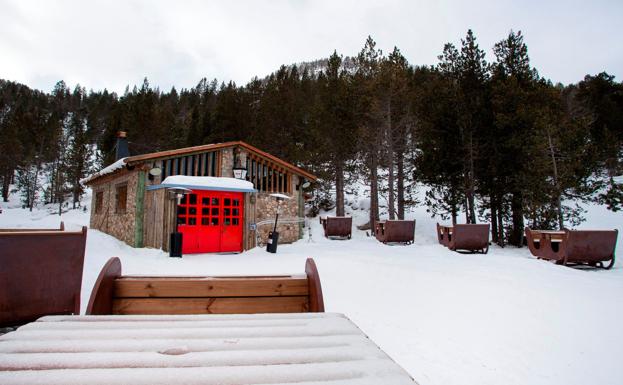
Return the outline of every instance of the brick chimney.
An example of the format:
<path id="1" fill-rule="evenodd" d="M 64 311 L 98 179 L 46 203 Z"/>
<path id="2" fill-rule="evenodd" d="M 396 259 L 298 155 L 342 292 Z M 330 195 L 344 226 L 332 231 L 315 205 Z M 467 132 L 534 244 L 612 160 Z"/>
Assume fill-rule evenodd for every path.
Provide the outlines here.
<path id="1" fill-rule="evenodd" d="M 119 160 L 119 159 L 127 157 L 130 155 L 129 150 L 127 138 L 127 132 L 125 131 L 118 131 L 116 137 L 117 135 L 117 140 L 115 148 L 116 148 L 116 156 L 115 160 Z"/>

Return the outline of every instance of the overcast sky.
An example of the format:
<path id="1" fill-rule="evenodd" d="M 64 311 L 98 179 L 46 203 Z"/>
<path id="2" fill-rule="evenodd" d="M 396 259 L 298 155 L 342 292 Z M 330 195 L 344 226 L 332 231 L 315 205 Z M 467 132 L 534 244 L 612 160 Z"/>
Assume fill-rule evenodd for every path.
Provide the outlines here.
<path id="1" fill-rule="evenodd" d="M 445 42 L 460 43 L 468 28 L 472 28 L 489 61 L 493 60 L 492 45 L 507 35 L 511 29 L 523 31 L 532 62 L 542 75 L 556 82 L 570 83 L 580 81 L 585 75 L 607 71 L 621 81 L 623 77 L 623 0 L 601 1 L 532 1 L 448 1 L 337 1 L 240 1 L 127 1 L 48 1 L 0 0 L 0 78 L 17 81 L 49 92 L 58 80 L 63 79 L 72 87 L 77 83 L 90 89 L 107 89 L 122 92 L 127 85 L 141 84 L 144 77 L 163 90 L 192 87 L 203 77 L 245 84 L 254 76 L 263 77 L 282 65 L 328 57 L 335 48 L 341 55 L 352 56 L 361 50 L 368 34 L 385 53 L 397 45 L 411 64 L 435 64 Z"/>

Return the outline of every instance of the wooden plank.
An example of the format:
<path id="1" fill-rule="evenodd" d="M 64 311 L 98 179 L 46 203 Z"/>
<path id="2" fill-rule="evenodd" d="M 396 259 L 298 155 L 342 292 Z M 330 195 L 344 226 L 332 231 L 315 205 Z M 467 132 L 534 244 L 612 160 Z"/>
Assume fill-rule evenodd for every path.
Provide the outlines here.
<path id="1" fill-rule="evenodd" d="M 113 314 L 240 314 L 267 313 L 281 313 L 308 312 L 309 305 L 307 296 L 289 296 L 285 297 L 267 297 L 217 298 L 213 297 L 209 298 L 118 298 L 113 301 Z"/>
<path id="2" fill-rule="evenodd" d="M 254 297 L 277 296 L 295 296 L 308 294 L 308 283 L 306 277 L 297 278 L 287 277 L 245 278 L 222 278 L 218 277 L 186 278 L 164 277 L 122 277 L 116 281 L 114 297 Z"/>
<path id="3" fill-rule="evenodd" d="M 256 190 L 259 190 L 259 185 L 258 181 L 259 176 L 258 175 L 259 165 L 256 158 L 254 156 L 253 160 L 254 160 L 253 164 L 254 170 L 254 177 L 253 175 L 254 181 L 254 186 Z"/>
<path id="4" fill-rule="evenodd" d="M 145 171 L 139 171 L 137 177 L 137 185 L 135 194 L 135 209 L 134 242 L 134 247 L 140 248 L 143 247 L 143 226 L 144 204 L 145 190 L 146 179 L 147 175 Z"/>
<path id="5" fill-rule="evenodd" d="M 38 370 L 55 369 L 62 365 L 63 369 L 108 368 L 129 368 L 128 362 L 132 362 L 131 368 L 142 368 L 167 367 L 171 368 L 190 367 L 208 367 L 225 366 L 236 367 L 257 365 L 259 361 L 263 365 L 277 365 L 310 364 L 327 362 L 327 356 L 333 362 L 340 362 L 369 359 L 372 357 L 383 358 L 385 354 L 379 349 L 374 350 L 367 346 L 334 346 L 323 348 L 309 349 L 301 348 L 301 351 L 295 352 L 290 349 L 285 349 L 278 351 L 272 350 L 272 344 L 266 344 L 264 349 L 259 349 L 237 353 L 218 351 L 192 352 L 195 354 L 188 354 L 188 348 L 182 349 L 177 359 L 171 360 L 170 354 L 155 352 L 100 352 L 93 354 L 86 353 L 79 355 L 56 353 L 23 353 L 19 355 L 12 355 L 0 361 L 0 371 L 14 370 L 12 371 L 29 370 L 34 367 Z"/>
<path id="6" fill-rule="evenodd" d="M 222 175 L 222 161 L 223 151 L 218 151 L 217 154 L 217 166 L 216 175 L 214 176 L 221 177 Z"/>
<path id="7" fill-rule="evenodd" d="M 155 219 L 154 214 L 155 214 L 154 207 L 154 199 L 155 191 L 151 190 L 147 190 L 145 193 L 144 206 L 144 212 L 143 223 L 154 223 Z M 153 247 L 154 231 L 154 226 L 143 226 L 143 243 L 144 247 Z"/>
<path id="8" fill-rule="evenodd" d="M 205 157 L 208 155 L 205 153 L 203 153 L 198 155 L 198 175 L 201 176 L 205 176 Z"/>

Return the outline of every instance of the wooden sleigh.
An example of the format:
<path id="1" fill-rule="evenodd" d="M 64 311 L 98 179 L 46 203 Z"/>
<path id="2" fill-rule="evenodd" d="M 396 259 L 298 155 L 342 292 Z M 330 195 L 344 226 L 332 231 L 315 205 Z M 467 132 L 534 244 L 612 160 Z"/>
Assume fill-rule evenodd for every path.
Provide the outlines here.
<path id="1" fill-rule="evenodd" d="M 550 260 L 563 265 L 586 265 L 608 269 L 612 268 L 615 262 L 615 251 L 618 234 L 618 230 L 573 230 L 555 231 L 533 230 L 526 226 L 525 233 L 529 249 L 532 254 L 541 259 Z"/>
<path id="2" fill-rule="evenodd" d="M 78 232 L 61 231 L 64 227 L 61 222 L 61 230 L 45 229 L 11 229 L 11 231 L 0 231 L 0 303 L 0 326 L 11 326 L 33 321 L 45 315 L 80 314 L 80 297 L 87 231 L 85 226 Z"/>
<path id="3" fill-rule="evenodd" d="M 485 254 L 489 251 L 489 238 L 490 224 L 459 224 L 452 226 L 444 226 L 437 224 L 437 234 L 439 243 L 447 247 L 451 250 L 456 251 L 462 250 L 472 252 L 479 252 Z"/>
<path id="4" fill-rule="evenodd" d="M 383 243 L 403 243 L 407 245 L 414 243 L 415 220 L 386 220 L 377 222 L 375 228 L 375 236 L 377 240 Z"/>
<path id="5" fill-rule="evenodd" d="M 352 233 L 352 217 L 336 217 L 326 216 L 328 217 L 320 218 L 320 223 L 323 225 L 324 233 L 325 238 L 336 237 L 351 239 Z"/>

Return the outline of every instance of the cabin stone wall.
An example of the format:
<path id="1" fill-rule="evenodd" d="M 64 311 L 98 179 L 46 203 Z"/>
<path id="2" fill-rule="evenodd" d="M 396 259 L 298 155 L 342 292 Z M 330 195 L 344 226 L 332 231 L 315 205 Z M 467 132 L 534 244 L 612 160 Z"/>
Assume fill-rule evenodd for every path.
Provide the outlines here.
<path id="1" fill-rule="evenodd" d="M 106 178 L 101 183 L 95 183 L 91 186 L 93 191 L 93 198 L 91 204 L 90 229 L 95 229 L 111 235 L 123 241 L 129 245 L 134 247 L 135 239 L 136 193 L 138 182 L 138 171 L 132 171 L 110 179 Z M 116 186 L 127 183 L 127 196 L 126 211 L 117 213 L 115 209 L 116 205 Z M 96 213 L 96 198 L 98 192 L 103 192 L 103 201 L 101 213 Z"/>
<path id="2" fill-rule="evenodd" d="M 268 237 L 268 233 L 274 229 L 274 221 L 276 214 L 278 204 L 276 198 L 270 197 L 270 193 L 256 193 L 255 211 L 256 215 L 255 221 L 258 223 L 267 220 L 271 220 L 270 224 L 266 224 L 257 226 L 257 231 L 260 237 L 262 244 L 266 244 Z M 296 242 L 300 237 L 300 225 L 297 223 L 283 224 L 278 222 L 277 230 L 279 233 L 279 244 Z M 294 219 L 299 217 L 299 208 L 297 194 L 292 194 L 290 200 L 286 200 L 279 203 L 280 207 L 280 214 L 279 218 L 283 220 L 288 219 Z"/>
<path id="3" fill-rule="evenodd" d="M 234 161 L 233 148 L 228 148 L 221 150 L 221 177 L 233 177 L 233 171 Z"/>

